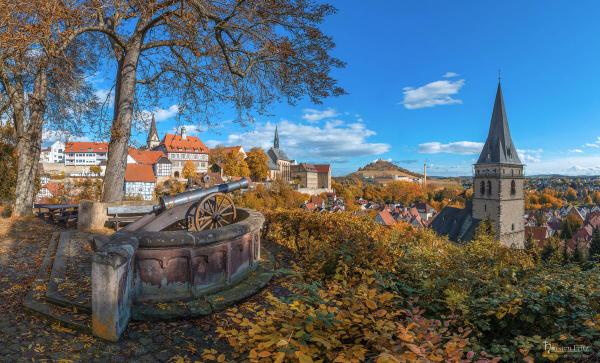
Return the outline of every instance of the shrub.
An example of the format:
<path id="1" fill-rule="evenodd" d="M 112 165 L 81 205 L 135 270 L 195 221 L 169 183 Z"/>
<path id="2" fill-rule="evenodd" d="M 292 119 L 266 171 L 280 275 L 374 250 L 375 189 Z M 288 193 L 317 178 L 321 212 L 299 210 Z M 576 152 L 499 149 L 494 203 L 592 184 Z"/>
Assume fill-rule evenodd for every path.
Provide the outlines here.
<path id="1" fill-rule="evenodd" d="M 276 211 L 266 213 L 265 238 L 288 248 L 293 255 L 294 273 L 281 283 L 292 292 L 288 297 L 269 296 L 266 306 L 244 305 L 240 308 L 227 311 L 218 331 L 240 353 L 253 360 L 293 360 L 305 362 L 318 358 L 328 361 L 372 360 L 380 362 L 415 361 L 457 361 L 494 360 L 519 361 L 570 359 L 591 359 L 594 350 L 600 349 L 600 278 L 598 265 L 582 271 L 578 266 L 540 261 L 531 253 L 504 247 L 484 233 L 478 234 L 478 239 L 465 245 L 455 245 L 427 230 L 418 231 L 402 223 L 390 229 L 379 225 L 370 219 L 346 213 L 319 214 L 301 211 Z M 544 343 L 559 346 L 584 345 L 590 350 L 575 353 L 548 352 Z"/>

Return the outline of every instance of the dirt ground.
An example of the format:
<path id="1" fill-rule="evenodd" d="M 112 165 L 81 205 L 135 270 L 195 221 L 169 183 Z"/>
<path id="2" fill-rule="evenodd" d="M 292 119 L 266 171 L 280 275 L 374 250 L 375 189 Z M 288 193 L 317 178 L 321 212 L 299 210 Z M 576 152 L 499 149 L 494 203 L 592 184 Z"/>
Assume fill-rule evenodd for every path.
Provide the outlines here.
<path id="1" fill-rule="evenodd" d="M 35 218 L 12 220 L 0 218 L 0 362 L 34 361 L 38 362 L 75 361 L 121 362 L 126 361 L 146 362 L 189 361 L 210 361 L 209 357 L 216 357 L 221 361 L 240 361 L 241 359 L 232 353 L 226 341 L 218 339 L 215 332 L 218 313 L 204 318 L 164 322 L 131 322 L 122 339 L 117 343 L 111 343 L 64 327 L 48 318 L 33 313 L 25 309 L 22 303 L 35 278 L 49 243 L 52 232 L 60 231 L 61 227 L 52 225 Z M 264 291 L 250 299 L 260 301 L 262 294 L 274 288 L 273 281 Z"/>

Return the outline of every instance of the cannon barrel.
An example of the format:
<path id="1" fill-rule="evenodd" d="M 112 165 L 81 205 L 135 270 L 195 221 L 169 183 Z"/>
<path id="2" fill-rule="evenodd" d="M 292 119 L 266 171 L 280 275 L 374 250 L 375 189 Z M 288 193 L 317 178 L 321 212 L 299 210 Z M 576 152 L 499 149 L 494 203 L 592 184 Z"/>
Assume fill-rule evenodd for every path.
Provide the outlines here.
<path id="1" fill-rule="evenodd" d="M 227 193 L 242 189 L 248 188 L 249 182 L 246 178 L 242 178 L 241 180 L 233 182 L 221 184 L 205 189 L 197 189 L 183 192 L 173 196 L 161 196 L 159 209 L 163 210 L 169 209 L 176 206 L 198 201 L 208 195 L 219 192 L 222 193 Z"/>

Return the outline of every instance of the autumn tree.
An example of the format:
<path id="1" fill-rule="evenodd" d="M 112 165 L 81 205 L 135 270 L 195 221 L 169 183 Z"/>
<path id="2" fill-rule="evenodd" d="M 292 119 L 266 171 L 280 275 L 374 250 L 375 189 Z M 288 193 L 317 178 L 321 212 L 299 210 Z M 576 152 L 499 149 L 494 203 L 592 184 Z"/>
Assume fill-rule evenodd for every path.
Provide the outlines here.
<path id="1" fill-rule="evenodd" d="M 6 114 L 12 122 L 17 141 L 16 152 L 18 156 L 14 208 L 14 214 L 18 216 L 31 213 L 31 207 L 35 192 L 35 183 L 40 155 L 43 128 L 47 119 L 53 120 L 55 127 L 66 130 L 69 126 L 81 131 L 81 123 L 97 105 L 93 91 L 86 82 L 85 73 L 95 65 L 94 53 L 90 52 L 92 42 L 81 35 L 90 29 L 85 23 L 79 8 L 72 8 L 71 3 L 54 0 L 0 0 L 0 96 L 2 100 L 0 107 L 0 114 Z"/>
<path id="2" fill-rule="evenodd" d="M 195 177 L 197 173 L 195 164 L 192 161 L 188 160 L 184 163 L 182 170 L 182 177 L 188 179 L 193 178 Z"/>
<path id="3" fill-rule="evenodd" d="M 591 244 L 589 250 L 589 258 L 597 260 L 600 259 L 600 227 L 598 227 L 593 230 Z"/>
<path id="4" fill-rule="evenodd" d="M 97 22 L 106 38 L 109 52 L 116 62 L 115 96 L 111 134 L 105 179 L 103 201 L 117 201 L 122 195 L 128 143 L 134 119 L 142 106 L 156 105 L 160 96 L 166 94 L 178 101 L 180 116 L 189 119 L 196 118 L 198 114 L 206 115 L 214 105 L 228 102 L 236 106 L 241 121 L 249 119 L 249 111 L 265 112 L 267 105 L 281 97 L 291 102 L 307 96 L 315 103 L 324 98 L 345 93 L 330 76 L 332 68 L 344 66 L 342 62 L 330 55 L 334 44 L 331 38 L 322 33 L 319 27 L 325 17 L 336 10 L 331 6 L 311 0 L 227 0 L 218 2 L 202 0 L 129 0 L 120 1 L 97 0 L 95 9 Z"/>
<path id="5" fill-rule="evenodd" d="M 225 161 L 227 157 L 227 153 L 223 145 L 217 145 L 217 146 L 211 149 L 209 153 L 209 164 L 216 164 L 220 166 L 222 166 Z"/>
<path id="6" fill-rule="evenodd" d="M 264 181 L 268 176 L 268 159 L 266 154 L 263 149 L 258 147 L 253 147 L 247 154 L 246 162 L 248 166 L 250 172 L 250 176 L 252 180 L 257 181 Z"/>
<path id="7" fill-rule="evenodd" d="M 565 199 L 569 202 L 573 202 L 577 201 L 577 191 L 571 187 L 570 186 L 567 190 L 565 197 Z"/>
<path id="8" fill-rule="evenodd" d="M 600 204 L 600 191 L 595 191 L 593 196 L 593 200 L 595 203 Z"/>
<path id="9" fill-rule="evenodd" d="M 231 150 L 233 151 L 228 152 L 225 159 L 223 163 L 223 173 L 228 176 L 236 176 L 245 177 L 250 176 L 250 171 L 248 166 L 242 154 L 236 150 Z"/>
<path id="10" fill-rule="evenodd" d="M 98 176 L 100 175 L 102 171 L 101 167 L 97 165 L 92 165 L 94 166 L 90 166 L 89 169 L 90 173 L 94 174 L 94 175 Z"/>
<path id="11" fill-rule="evenodd" d="M 567 240 L 571 239 L 576 232 L 581 228 L 581 222 L 571 215 L 569 215 L 562 221 L 561 230 L 561 238 L 565 240 Z"/>

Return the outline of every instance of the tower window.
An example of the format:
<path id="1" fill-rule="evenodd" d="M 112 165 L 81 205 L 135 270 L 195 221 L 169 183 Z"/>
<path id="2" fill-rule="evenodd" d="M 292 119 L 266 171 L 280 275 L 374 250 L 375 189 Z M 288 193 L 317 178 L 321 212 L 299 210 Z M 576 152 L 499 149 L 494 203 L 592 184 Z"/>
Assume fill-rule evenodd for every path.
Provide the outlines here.
<path id="1" fill-rule="evenodd" d="M 487 211 L 487 204 L 484 204 L 484 211 Z"/>
<path id="2" fill-rule="evenodd" d="M 490 195 L 492 194 L 492 186 L 491 181 L 488 181 L 487 184 L 487 194 Z"/>
<path id="3" fill-rule="evenodd" d="M 480 186 L 480 194 L 483 196 L 485 193 L 485 182 L 483 181 L 481 181 Z"/>
<path id="4" fill-rule="evenodd" d="M 511 195 L 515 195 L 516 193 L 516 184 L 514 180 L 512 180 L 511 183 Z"/>
<path id="5" fill-rule="evenodd" d="M 511 226 L 512 231 L 516 230 L 515 229 L 515 227 L 514 222 Z"/>

